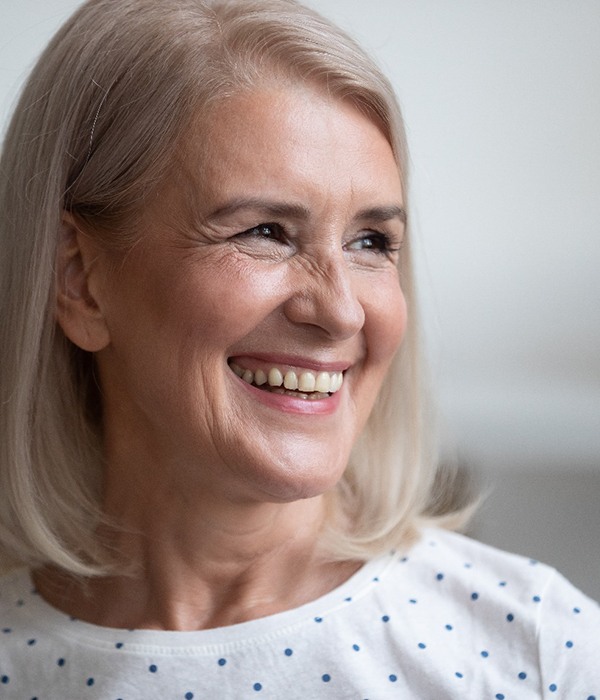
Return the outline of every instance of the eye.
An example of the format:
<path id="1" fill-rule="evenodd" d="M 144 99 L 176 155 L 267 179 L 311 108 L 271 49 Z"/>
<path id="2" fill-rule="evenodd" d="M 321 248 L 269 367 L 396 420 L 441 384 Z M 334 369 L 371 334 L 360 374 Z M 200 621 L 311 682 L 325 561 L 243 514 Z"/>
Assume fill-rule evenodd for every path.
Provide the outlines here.
<path id="1" fill-rule="evenodd" d="M 279 241 L 283 242 L 285 239 L 285 233 L 283 227 L 276 223 L 262 223 L 258 225 L 237 234 L 238 237 L 255 238 L 255 239 Z"/>
<path id="2" fill-rule="evenodd" d="M 376 253 L 389 254 L 396 252 L 400 249 L 400 245 L 396 245 L 394 241 L 387 234 L 380 232 L 366 232 L 366 234 L 352 241 L 345 246 L 347 250 L 358 251 L 368 251 Z"/>

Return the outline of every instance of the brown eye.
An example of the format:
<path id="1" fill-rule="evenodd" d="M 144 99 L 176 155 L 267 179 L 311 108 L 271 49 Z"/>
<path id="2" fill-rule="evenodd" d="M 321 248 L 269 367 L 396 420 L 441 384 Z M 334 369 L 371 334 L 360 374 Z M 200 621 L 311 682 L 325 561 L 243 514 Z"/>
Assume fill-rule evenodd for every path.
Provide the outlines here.
<path id="1" fill-rule="evenodd" d="M 283 228 L 279 224 L 273 223 L 263 223 L 239 233 L 238 236 L 268 240 L 283 241 L 285 237 Z"/>
<path id="2" fill-rule="evenodd" d="M 371 232 L 366 235 L 353 241 L 346 246 L 347 249 L 352 250 L 363 250 L 386 253 L 392 250 L 391 244 L 389 238 L 386 234 L 374 232 Z"/>

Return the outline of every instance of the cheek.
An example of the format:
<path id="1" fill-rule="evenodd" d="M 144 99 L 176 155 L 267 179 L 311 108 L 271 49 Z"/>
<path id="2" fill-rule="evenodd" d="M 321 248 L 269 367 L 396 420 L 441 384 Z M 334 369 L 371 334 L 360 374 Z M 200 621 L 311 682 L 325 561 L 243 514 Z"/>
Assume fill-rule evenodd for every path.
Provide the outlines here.
<path id="1" fill-rule="evenodd" d="M 365 307 L 365 328 L 369 345 L 369 356 L 372 361 L 383 364 L 386 369 L 403 340 L 407 325 L 407 304 L 403 293 L 398 282 L 381 285 L 375 285 L 371 287 L 367 305 Z"/>
<path id="2" fill-rule="evenodd" d="M 263 318 L 281 303 L 282 290 L 285 286 L 282 271 L 274 267 L 266 269 L 238 260 L 233 256 L 213 256 L 198 260 L 191 256 L 183 265 L 171 266 L 152 271 L 136 287 L 133 301 L 124 315 L 130 325 L 132 316 L 141 326 L 150 327 L 154 338 L 168 344 L 190 343 L 192 347 L 223 345 L 245 335 Z"/>
<path id="3" fill-rule="evenodd" d="M 284 272 L 275 268 L 266 270 L 258 268 L 250 269 L 234 266 L 224 275 L 207 274 L 192 281 L 181 292 L 180 298 L 189 311 L 181 321 L 190 325 L 189 331 L 194 335 L 208 335 L 207 342 L 211 345 L 220 345 L 224 351 L 227 345 L 244 337 L 250 333 L 282 303 L 286 286 Z"/>

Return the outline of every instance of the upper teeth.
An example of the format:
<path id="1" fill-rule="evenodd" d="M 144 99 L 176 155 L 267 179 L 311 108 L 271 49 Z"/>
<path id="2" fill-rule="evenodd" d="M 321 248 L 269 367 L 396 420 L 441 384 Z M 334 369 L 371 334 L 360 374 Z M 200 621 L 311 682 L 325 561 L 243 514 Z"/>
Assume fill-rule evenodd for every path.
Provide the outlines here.
<path id="1" fill-rule="evenodd" d="M 304 393 L 316 392 L 323 393 L 334 393 L 340 390 L 343 383 L 343 372 L 315 372 L 308 370 L 289 370 L 285 373 L 277 367 L 272 367 L 266 372 L 261 369 L 254 371 L 243 368 L 232 362 L 230 366 L 234 373 L 248 383 L 261 386 L 267 383 L 272 387 L 284 387 L 289 390 L 297 390 Z"/>

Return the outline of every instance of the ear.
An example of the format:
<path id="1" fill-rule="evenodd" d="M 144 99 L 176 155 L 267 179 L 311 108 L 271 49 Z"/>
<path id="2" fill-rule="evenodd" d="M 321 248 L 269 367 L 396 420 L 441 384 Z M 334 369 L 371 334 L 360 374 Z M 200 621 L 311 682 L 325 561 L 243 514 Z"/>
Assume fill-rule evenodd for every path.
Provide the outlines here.
<path id="1" fill-rule="evenodd" d="M 110 337 L 100 302 L 102 256 L 98 247 L 89 236 L 82 231 L 74 217 L 68 213 L 64 213 L 56 263 L 57 279 L 57 320 L 65 335 L 76 345 L 85 351 L 96 352 L 107 346 L 110 341 Z"/>

